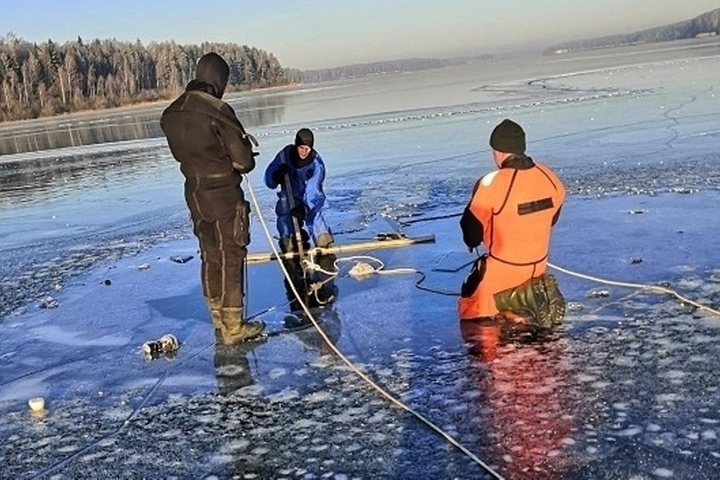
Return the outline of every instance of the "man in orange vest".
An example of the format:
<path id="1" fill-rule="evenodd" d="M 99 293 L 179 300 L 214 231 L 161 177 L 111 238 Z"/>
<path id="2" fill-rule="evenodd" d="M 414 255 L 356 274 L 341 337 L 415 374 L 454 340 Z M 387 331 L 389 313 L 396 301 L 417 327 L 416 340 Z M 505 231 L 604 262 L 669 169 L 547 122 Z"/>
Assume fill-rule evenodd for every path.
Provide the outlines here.
<path id="1" fill-rule="evenodd" d="M 546 166 L 536 162 L 525 154 L 526 146 L 525 133 L 520 125 L 506 118 L 495 127 L 490 137 L 493 158 L 498 169 L 480 178 L 474 188 L 471 200 L 465 209 L 460 222 L 464 242 L 471 251 L 483 244 L 488 251 L 477 259 L 463 284 L 458 306 L 461 321 L 486 321 L 493 320 L 529 323 L 546 329 L 562 321 L 565 311 L 565 303 L 553 275 L 545 274 L 552 226 L 557 222 L 565 197 L 565 188 L 554 172 Z"/>

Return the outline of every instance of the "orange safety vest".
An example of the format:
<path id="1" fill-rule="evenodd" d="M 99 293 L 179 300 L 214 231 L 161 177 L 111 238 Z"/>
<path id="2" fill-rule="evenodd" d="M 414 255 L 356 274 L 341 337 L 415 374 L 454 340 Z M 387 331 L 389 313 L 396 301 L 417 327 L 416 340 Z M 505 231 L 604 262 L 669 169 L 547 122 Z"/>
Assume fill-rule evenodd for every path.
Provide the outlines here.
<path id="1" fill-rule="evenodd" d="M 549 247 L 551 229 L 557 219 L 565 197 L 565 190 L 561 181 L 547 166 L 536 163 L 526 156 L 514 156 L 506 159 L 501 168 L 482 177 L 478 182 L 461 224 L 466 241 L 474 234 L 467 232 L 468 217 L 478 224 L 474 227 L 482 238 L 473 239 L 477 245 L 481 240 L 487 250 L 487 255 L 480 258 L 475 266 L 477 270 L 473 281 L 478 283 L 476 289 L 473 282 L 468 293 L 465 287 L 458 306 L 460 319 L 464 320 L 496 315 L 498 311 L 493 297 L 496 293 L 517 286 L 531 278 L 539 276 L 545 272 Z"/>

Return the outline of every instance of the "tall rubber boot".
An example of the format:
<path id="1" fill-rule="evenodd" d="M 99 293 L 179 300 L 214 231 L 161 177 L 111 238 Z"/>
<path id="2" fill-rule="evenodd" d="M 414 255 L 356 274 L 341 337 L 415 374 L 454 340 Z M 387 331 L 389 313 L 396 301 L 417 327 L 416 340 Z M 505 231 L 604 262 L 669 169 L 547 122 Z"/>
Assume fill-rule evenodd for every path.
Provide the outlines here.
<path id="1" fill-rule="evenodd" d="M 551 324 L 556 325 L 561 324 L 566 312 L 566 301 L 560 290 L 556 278 L 551 274 L 547 274 L 543 276 L 545 289 L 548 299 L 548 319 Z"/>
<path id="2" fill-rule="evenodd" d="M 206 303 L 211 314 L 212 323 L 216 331 L 221 330 L 223 327 L 221 319 L 221 301 L 218 299 L 206 299 Z"/>
<path id="3" fill-rule="evenodd" d="M 317 237 L 317 246 L 321 248 L 329 248 L 334 246 L 334 240 L 332 235 L 328 232 L 322 232 Z"/>
<path id="4" fill-rule="evenodd" d="M 500 312 L 511 312 L 522 315 L 526 312 L 530 313 L 534 319 L 534 323 L 541 328 L 549 328 L 551 325 L 548 319 L 548 299 L 544 288 L 544 284 L 542 280 L 538 278 L 532 278 L 518 286 L 499 292 L 494 295 L 496 306 Z"/>
<path id="5" fill-rule="evenodd" d="M 250 322 L 244 321 L 243 312 L 243 308 L 225 307 L 221 309 L 221 322 L 222 326 L 221 333 L 222 341 L 224 345 L 234 345 L 256 337 L 261 334 L 265 326 L 264 322 L 260 321 L 256 322 Z"/>
<path id="6" fill-rule="evenodd" d="M 337 257 L 333 254 L 323 254 L 315 256 L 315 263 L 324 271 L 322 272 L 318 271 L 313 272 L 312 279 L 313 282 L 319 282 L 323 285 L 317 290 L 315 296 L 321 305 L 329 304 L 330 302 L 334 301 L 338 293 L 338 289 L 332 276 L 324 272 L 337 272 L 337 268 L 335 264 Z"/>

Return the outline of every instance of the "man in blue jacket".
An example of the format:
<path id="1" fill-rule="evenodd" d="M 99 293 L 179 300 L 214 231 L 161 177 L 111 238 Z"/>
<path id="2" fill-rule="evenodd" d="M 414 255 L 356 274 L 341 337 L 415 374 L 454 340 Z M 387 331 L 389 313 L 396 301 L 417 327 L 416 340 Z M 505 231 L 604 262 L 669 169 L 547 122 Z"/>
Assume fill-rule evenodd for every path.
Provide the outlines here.
<path id="1" fill-rule="evenodd" d="M 332 233 L 324 217 L 323 213 L 326 208 L 326 199 L 323 189 L 325 174 L 325 166 L 321 157 L 314 149 L 314 135 L 310 129 L 302 128 L 296 134 L 294 144 L 287 145 L 277 154 L 265 171 L 265 182 L 268 188 L 273 189 L 280 187 L 276 206 L 277 224 L 281 249 L 285 252 L 293 251 L 295 234 L 293 222 L 293 216 L 297 219 L 300 229 L 305 225 L 316 246 L 326 248 L 334 244 Z M 291 192 L 287 192 L 286 175 L 289 176 Z M 289 196 L 292 195 L 292 205 Z"/>

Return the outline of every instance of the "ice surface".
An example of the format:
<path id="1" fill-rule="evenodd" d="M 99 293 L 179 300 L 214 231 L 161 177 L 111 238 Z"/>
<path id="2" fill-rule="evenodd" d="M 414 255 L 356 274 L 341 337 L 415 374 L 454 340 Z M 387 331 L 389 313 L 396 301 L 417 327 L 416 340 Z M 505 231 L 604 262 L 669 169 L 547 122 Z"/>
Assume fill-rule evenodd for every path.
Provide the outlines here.
<path id="1" fill-rule="evenodd" d="M 407 413 L 386 402 L 340 362 L 312 329 L 232 348 L 217 347 L 199 285 L 199 261 L 182 196 L 182 180 L 164 142 L 152 139 L 0 158 L 0 427 L 2 476 L 112 477 L 134 474 L 204 478 L 485 478 L 482 469 Z M 423 285 L 456 293 L 467 269 L 435 267 L 462 265 L 464 249 L 456 222 L 477 177 L 492 169 L 486 140 L 493 125 L 506 116 L 520 121 L 528 132 L 529 154 L 557 169 L 570 193 L 554 236 L 550 262 L 569 270 L 610 280 L 668 286 L 717 310 L 720 305 L 717 205 L 720 195 L 720 104 L 716 75 L 720 56 L 715 43 L 681 48 L 645 47 L 495 64 L 341 82 L 334 85 L 232 100 L 238 111 L 265 103 L 269 113 L 252 121 L 263 151 L 249 180 L 261 206 L 254 216 L 251 251 L 268 251 L 257 213 L 273 223 L 274 194 L 261 185 L 262 170 L 300 125 L 316 129 L 317 147 L 328 164 L 329 217 L 340 242 L 362 241 L 400 226 L 409 235 L 435 234 L 437 243 L 373 252 L 389 268 L 413 267 L 428 275 Z M 720 476 L 718 374 L 720 319 L 667 296 L 599 283 L 555 272 L 571 306 L 562 328 L 548 338 L 510 341 L 491 362 L 469 354 L 458 333 L 455 297 L 417 290 L 418 274 L 375 276 L 361 282 L 344 275 L 337 279 L 338 300 L 318 315 L 334 344 L 383 387 L 434 422 L 508 478 L 712 478 Z M 248 306 L 273 328 L 281 327 L 287 308 L 277 264 L 251 265 Z M 176 357 L 146 361 L 140 353 L 142 342 L 173 332 L 182 343 Z M 29 415 L 27 399 L 44 396 L 48 410 L 41 419 Z M 37 304 L 50 293 L 58 308 L 42 309 Z M 183 265 L 170 260 L 176 255 L 195 256 Z"/>

